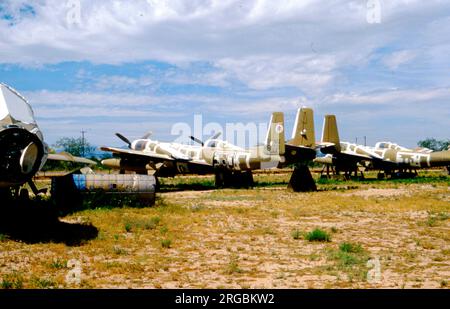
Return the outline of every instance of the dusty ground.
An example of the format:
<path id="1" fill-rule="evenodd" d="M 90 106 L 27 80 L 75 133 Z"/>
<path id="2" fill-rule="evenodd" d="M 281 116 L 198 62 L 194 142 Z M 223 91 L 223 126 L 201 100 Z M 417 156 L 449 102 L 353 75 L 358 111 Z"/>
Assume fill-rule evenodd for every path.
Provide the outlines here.
<path id="1" fill-rule="evenodd" d="M 40 240 L 39 228 L 29 231 L 34 237 L 18 233 L 0 235 L 0 282 L 3 287 L 46 288 L 50 287 L 119 288 L 299 288 L 448 288 L 450 279 L 450 178 L 443 173 L 437 173 L 432 180 L 425 178 L 414 181 L 319 182 L 319 193 L 290 193 L 285 190 L 286 175 L 259 175 L 255 178 L 261 185 L 251 190 L 240 189 L 212 190 L 208 184 L 196 184 L 196 178 L 169 180 L 170 190 L 175 190 L 177 182 L 191 183 L 197 190 L 178 191 L 161 193 L 156 206 L 140 208 L 127 207 L 110 209 L 105 207 L 77 212 L 63 218 L 54 235 L 43 235 Z M 307 241 L 305 234 L 316 228 L 325 231 L 331 238 L 330 242 Z M 349 251 L 342 250 L 342 243 L 350 244 L 359 250 Z"/>

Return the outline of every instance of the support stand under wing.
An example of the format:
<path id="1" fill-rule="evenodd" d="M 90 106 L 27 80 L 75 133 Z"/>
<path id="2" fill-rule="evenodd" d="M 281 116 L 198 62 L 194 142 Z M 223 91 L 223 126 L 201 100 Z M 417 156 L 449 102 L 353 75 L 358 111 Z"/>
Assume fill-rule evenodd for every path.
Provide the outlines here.
<path id="1" fill-rule="evenodd" d="M 288 186 L 288 190 L 295 192 L 308 192 L 317 191 L 317 188 L 315 182 L 307 165 L 302 164 L 295 167 L 290 179 Z"/>

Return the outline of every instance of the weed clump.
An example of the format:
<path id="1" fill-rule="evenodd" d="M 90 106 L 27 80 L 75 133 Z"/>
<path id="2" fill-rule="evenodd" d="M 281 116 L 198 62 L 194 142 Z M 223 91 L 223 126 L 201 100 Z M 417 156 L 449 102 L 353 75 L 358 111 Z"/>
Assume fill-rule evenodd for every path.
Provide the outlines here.
<path id="1" fill-rule="evenodd" d="M 39 289 L 47 289 L 54 288 L 58 285 L 52 279 L 42 278 L 32 278 L 31 281 L 31 285 L 36 288 Z"/>
<path id="2" fill-rule="evenodd" d="M 150 230 L 154 229 L 157 227 L 161 220 L 161 218 L 157 216 L 155 216 L 149 219 L 131 219 L 127 220 L 124 224 L 124 227 L 125 231 L 129 233 L 139 229 Z"/>
<path id="3" fill-rule="evenodd" d="M 0 283 L 1 288 L 6 289 L 22 289 L 23 287 L 23 278 L 21 274 L 17 272 L 12 272 L 14 273 L 7 274 L 3 276 L 1 284 Z"/>
<path id="4" fill-rule="evenodd" d="M 50 267 L 54 269 L 62 269 L 67 268 L 67 260 L 59 258 L 56 258 L 58 259 L 54 259 L 50 264 Z"/>
<path id="5" fill-rule="evenodd" d="M 344 242 L 339 245 L 339 249 L 341 252 L 350 253 L 358 253 L 362 252 L 362 248 L 360 244 L 356 244 L 347 242 Z"/>
<path id="6" fill-rule="evenodd" d="M 331 236 L 326 232 L 320 229 L 317 228 L 312 231 L 308 233 L 305 235 L 305 239 L 311 242 L 315 241 L 322 242 L 327 242 L 331 241 Z"/>
<path id="7" fill-rule="evenodd" d="M 241 273 L 244 271 L 239 267 L 238 262 L 238 257 L 233 255 L 231 257 L 226 269 L 226 273 L 230 275 L 236 273 Z"/>
<path id="8" fill-rule="evenodd" d="M 338 249 L 332 249 L 328 250 L 328 260 L 334 261 L 334 266 L 330 266 L 330 269 L 336 269 L 344 272 L 348 275 L 349 281 L 353 281 L 354 277 L 363 281 L 367 279 L 367 270 L 368 272 L 367 263 L 369 257 L 368 253 L 363 249 L 361 245 L 349 242 L 344 242 L 339 245 Z"/>
<path id="9" fill-rule="evenodd" d="M 169 248 L 171 247 L 172 241 L 169 239 L 163 239 L 161 242 L 161 246 L 164 248 Z"/>
<path id="10" fill-rule="evenodd" d="M 297 240 L 301 238 L 302 236 L 302 232 L 298 230 L 295 230 L 291 232 L 291 235 L 293 239 Z"/>
<path id="11" fill-rule="evenodd" d="M 432 227 L 437 226 L 439 221 L 444 221 L 450 218 L 450 215 L 447 213 L 443 212 L 437 213 L 429 212 L 428 214 L 428 218 L 426 222 L 426 225 L 430 227 Z"/>

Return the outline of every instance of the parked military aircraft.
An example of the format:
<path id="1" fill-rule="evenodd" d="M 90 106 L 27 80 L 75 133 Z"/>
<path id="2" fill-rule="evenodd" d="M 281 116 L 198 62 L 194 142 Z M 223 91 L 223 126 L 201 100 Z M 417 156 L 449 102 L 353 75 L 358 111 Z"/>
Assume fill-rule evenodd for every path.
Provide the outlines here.
<path id="1" fill-rule="evenodd" d="M 129 149 L 125 149 L 110 147 L 100 147 L 105 151 L 112 152 L 117 158 L 103 160 L 102 164 L 108 167 L 119 169 L 123 172 L 132 171 L 139 173 L 152 173 L 156 176 L 173 176 L 177 174 L 215 174 L 215 182 L 217 186 L 251 186 L 253 182 L 252 170 L 286 166 L 290 164 L 311 161 L 315 156 L 314 143 L 314 129 L 311 109 L 306 108 L 298 111 L 294 130 L 293 139 L 285 144 L 284 131 L 284 114 L 276 111 L 272 114 L 266 137 L 265 144 L 245 149 L 219 139 L 219 133 L 204 142 L 194 137 L 190 138 L 200 144 L 195 146 L 176 143 L 165 143 L 152 140 L 145 137 L 132 142 L 119 133 L 115 134 L 126 143 Z"/>
<path id="2" fill-rule="evenodd" d="M 395 176 L 415 176 L 417 168 L 422 168 L 444 166 L 450 166 L 450 150 L 433 152 L 427 148 L 409 149 L 390 142 L 379 142 L 373 147 L 366 146 L 345 142 L 340 142 L 335 115 L 326 115 L 324 121 L 321 144 L 325 146 L 321 151 L 326 156 L 316 158 L 315 161 L 327 165 L 327 174 L 329 171 L 328 166 L 332 165 L 335 169 L 335 173 L 344 172 L 344 175 L 350 176 L 353 171 L 357 176 L 358 165 L 371 169 L 382 171 L 378 175 L 379 179 L 386 175 Z"/>
<path id="3" fill-rule="evenodd" d="M 74 157 L 67 153 L 53 154 L 48 154 L 48 146 L 44 141 L 44 137 L 37 124 L 31 107 L 25 98 L 12 88 L 2 83 L 0 86 L 0 196 L 11 196 L 12 192 L 15 196 L 22 195 L 28 195 L 28 191 L 24 189 L 19 190 L 22 185 L 28 183 L 36 195 L 39 193 L 31 178 L 43 167 L 47 160 L 69 161 L 86 164 L 95 164 L 95 162 L 87 159 Z"/>

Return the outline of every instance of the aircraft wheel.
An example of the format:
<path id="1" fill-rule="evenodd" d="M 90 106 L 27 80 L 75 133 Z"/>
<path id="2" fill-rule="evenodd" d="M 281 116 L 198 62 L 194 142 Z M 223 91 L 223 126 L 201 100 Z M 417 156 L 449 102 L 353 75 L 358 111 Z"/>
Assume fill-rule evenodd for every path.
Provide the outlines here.
<path id="1" fill-rule="evenodd" d="M 224 171 L 220 169 L 217 169 L 215 172 L 215 186 L 218 188 L 222 188 L 224 186 L 225 182 L 225 178 Z"/>
<path id="2" fill-rule="evenodd" d="M 224 169 L 223 172 L 224 177 L 223 178 L 223 185 L 225 188 L 229 188 L 235 185 L 236 178 L 235 176 L 234 178 L 235 174 L 228 170 Z"/>
<path id="3" fill-rule="evenodd" d="M 250 188 L 252 188 L 254 186 L 254 182 L 253 175 L 251 171 L 247 171 L 243 173 L 244 183 L 245 187 Z"/>
<path id="4" fill-rule="evenodd" d="M 155 176 L 155 192 L 159 192 L 160 188 L 160 183 L 158 177 Z"/>

